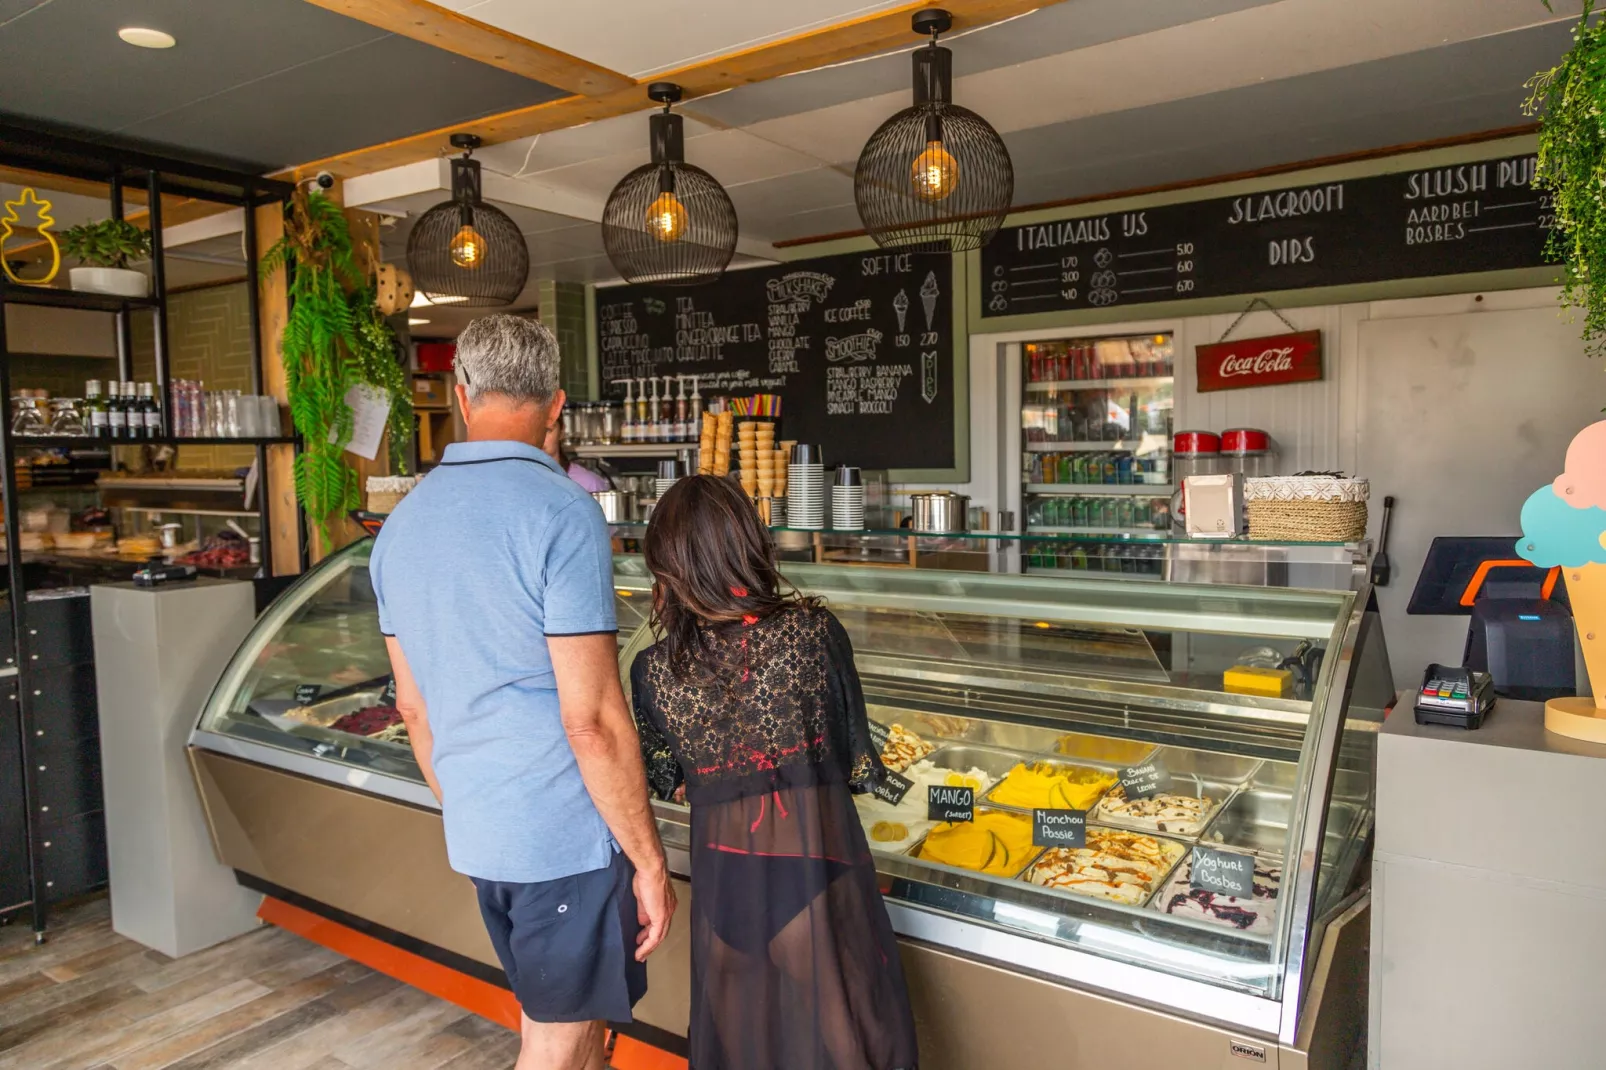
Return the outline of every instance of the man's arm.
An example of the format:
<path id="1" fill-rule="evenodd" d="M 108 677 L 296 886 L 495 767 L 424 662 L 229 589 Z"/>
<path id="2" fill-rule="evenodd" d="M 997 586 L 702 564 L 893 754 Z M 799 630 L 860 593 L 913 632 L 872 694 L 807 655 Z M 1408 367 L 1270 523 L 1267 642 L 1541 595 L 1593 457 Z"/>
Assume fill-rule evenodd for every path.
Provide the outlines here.
<path id="1" fill-rule="evenodd" d="M 591 635 L 553 636 L 547 640 L 556 679 L 562 722 L 586 787 L 598 811 L 637 871 L 635 886 L 643 932 L 638 939 L 637 959 L 644 960 L 666 935 L 676 903 L 650 803 L 638 736 L 619 681 L 617 638 L 613 633 Z"/>
<path id="2" fill-rule="evenodd" d="M 394 636 L 385 636 L 395 684 L 395 695 L 397 707 L 407 728 L 414 755 L 428 785 L 439 803 L 443 799 L 433 768 L 432 761 L 433 740 L 428 721 L 424 699 L 411 672 L 399 642 Z"/>

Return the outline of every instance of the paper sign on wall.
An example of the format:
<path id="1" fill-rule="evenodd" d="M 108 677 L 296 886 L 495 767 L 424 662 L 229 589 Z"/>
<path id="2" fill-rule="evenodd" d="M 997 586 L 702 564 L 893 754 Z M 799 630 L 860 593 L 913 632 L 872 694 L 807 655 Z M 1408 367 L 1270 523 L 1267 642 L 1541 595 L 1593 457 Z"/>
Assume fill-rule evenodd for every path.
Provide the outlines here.
<path id="1" fill-rule="evenodd" d="M 355 384 L 347 391 L 344 400 L 353 415 L 353 433 L 345 451 L 372 461 L 377 454 L 386 426 L 390 409 L 390 398 L 384 390 L 365 384 Z M 336 433 L 331 430 L 330 441 L 336 441 Z"/>

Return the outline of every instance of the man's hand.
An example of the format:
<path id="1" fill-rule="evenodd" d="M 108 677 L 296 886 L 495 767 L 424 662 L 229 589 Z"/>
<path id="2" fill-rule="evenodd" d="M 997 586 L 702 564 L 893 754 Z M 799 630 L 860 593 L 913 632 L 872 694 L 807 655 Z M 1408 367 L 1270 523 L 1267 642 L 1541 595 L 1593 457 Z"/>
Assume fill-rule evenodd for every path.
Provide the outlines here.
<path id="1" fill-rule="evenodd" d="M 651 874 L 638 870 L 633 880 L 633 887 L 638 907 L 638 921 L 642 927 L 637 937 L 636 960 L 644 963 L 667 935 L 677 902 L 667 868 Z"/>

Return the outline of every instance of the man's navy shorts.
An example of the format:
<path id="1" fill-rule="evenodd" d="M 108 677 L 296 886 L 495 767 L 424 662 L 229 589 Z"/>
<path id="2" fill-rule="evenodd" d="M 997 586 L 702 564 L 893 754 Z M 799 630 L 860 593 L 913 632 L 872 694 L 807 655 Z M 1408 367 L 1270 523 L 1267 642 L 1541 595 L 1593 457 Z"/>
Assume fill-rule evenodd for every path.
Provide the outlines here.
<path id="1" fill-rule="evenodd" d="M 639 920 L 633 886 L 634 868 L 622 852 L 615 852 L 612 863 L 606 868 L 539 883 L 512 883 L 474 879 L 483 920 L 513 991 L 527 1017 L 535 1022 L 632 1021 L 632 1008 L 647 991 L 646 965 L 635 960 Z"/>

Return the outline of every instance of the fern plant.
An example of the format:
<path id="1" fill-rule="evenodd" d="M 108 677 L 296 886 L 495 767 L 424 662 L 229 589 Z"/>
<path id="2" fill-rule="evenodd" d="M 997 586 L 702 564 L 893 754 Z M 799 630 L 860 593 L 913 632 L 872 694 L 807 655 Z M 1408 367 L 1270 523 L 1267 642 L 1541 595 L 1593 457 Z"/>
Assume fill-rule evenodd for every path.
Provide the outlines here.
<path id="1" fill-rule="evenodd" d="M 390 398 L 391 449 L 400 469 L 405 472 L 405 448 L 412 434 L 411 399 L 407 378 L 398 361 L 398 340 L 373 305 L 373 291 L 358 269 L 349 228 L 341 207 L 318 191 L 298 190 L 292 199 L 285 234 L 261 259 L 264 278 L 283 267 L 289 271 L 289 312 L 281 339 L 291 415 L 304 444 L 293 471 L 297 497 L 328 543 L 332 521 L 361 504 L 358 475 L 343 457 L 353 432 L 353 415 L 344 398 L 353 385 L 366 384 L 383 390 Z"/>
<path id="2" fill-rule="evenodd" d="M 1562 304 L 1584 310 L 1583 340 L 1590 355 L 1606 355 L 1606 20 L 1593 17 L 1594 0 L 1584 0 L 1582 14 L 1573 31 L 1574 44 L 1555 67 L 1530 79 L 1526 113 L 1540 116 L 1536 185 L 1552 197 L 1556 224 L 1548 240 L 1548 251 L 1565 263 Z"/>

